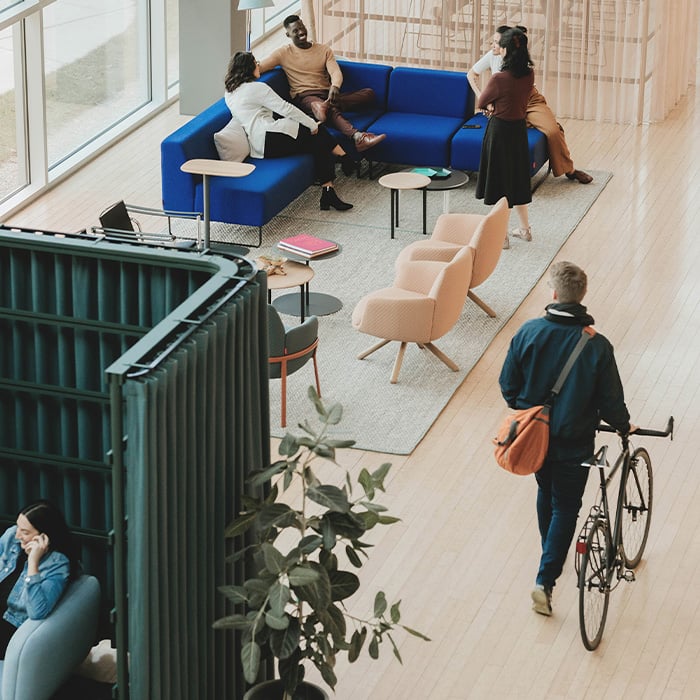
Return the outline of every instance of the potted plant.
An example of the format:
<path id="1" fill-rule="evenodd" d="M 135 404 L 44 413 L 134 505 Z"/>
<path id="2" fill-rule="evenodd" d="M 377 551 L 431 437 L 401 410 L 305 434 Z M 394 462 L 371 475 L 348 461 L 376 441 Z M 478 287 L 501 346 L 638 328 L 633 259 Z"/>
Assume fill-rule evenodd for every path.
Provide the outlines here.
<path id="1" fill-rule="evenodd" d="M 214 627 L 240 630 L 242 638 L 241 659 L 246 682 L 256 683 L 263 659 L 276 659 L 279 678 L 251 689 L 245 698 L 282 700 L 329 697 L 319 688 L 320 695 L 307 694 L 304 663 L 313 662 L 327 686 L 336 687 L 335 663 L 337 654 L 345 652 L 350 663 L 356 661 L 366 644 L 370 657 L 377 659 L 380 645 L 387 638 L 398 661 L 402 660 L 392 634 L 397 627 L 426 640 L 424 635 L 400 623 L 399 602 L 389 605 L 383 591 L 376 593 L 373 612 L 363 619 L 350 614 L 343 603 L 359 589 L 360 580 L 351 568 L 360 569 L 371 545 L 361 539 L 373 527 L 398 522 L 374 498 L 382 490 L 391 465 L 387 462 L 371 473 L 363 468 L 357 479 L 360 495 L 354 496 L 349 473 L 345 470 L 339 485 L 321 482 L 316 466 L 317 460 L 339 466 L 335 460 L 336 449 L 351 447 L 355 440 L 335 440 L 328 431 L 342 419 L 342 408 L 338 403 L 326 408 L 312 385 L 307 392 L 316 409 L 319 427 L 314 430 L 307 421 L 299 425 L 304 434 L 300 437 L 287 433 L 278 446 L 281 459 L 248 479 L 252 490 L 273 483 L 262 497 L 244 496 L 242 511 L 227 528 L 225 535 L 235 539 L 247 534 L 247 543 L 236 552 L 233 559 L 246 557 L 253 575 L 239 585 L 222 585 L 221 589 L 238 611 L 214 622 Z M 281 498 L 293 484 L 299 485 L 294 507 Z"/>

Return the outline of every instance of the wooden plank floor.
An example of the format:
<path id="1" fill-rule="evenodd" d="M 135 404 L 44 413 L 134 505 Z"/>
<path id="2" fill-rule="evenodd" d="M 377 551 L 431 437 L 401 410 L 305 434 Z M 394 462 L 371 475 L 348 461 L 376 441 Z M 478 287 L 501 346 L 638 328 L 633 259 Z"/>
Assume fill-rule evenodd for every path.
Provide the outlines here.
<path id="1" fill-rule="evenodd" d="M 397 638 L 405 664 L 400 667 L 387 646 L 376 663 L 365 657 L 353 666 L 339 665 L 336 700 L 465 700 L 469 698 L 696 698 L 700 696 L 700 424 L 698 377 L 700 373 L 700 223 L 700 98 L 694 89 L 663 124 L 636 127 L 567 121 L 568 142 L 578 167 L 613 171 L 613 178 L 558 256 L 581 264 L 590 275 L 587 303 L 598 328 L 613 341 L 634 422 L 660 428 L 671 412 L 677 419 L 677 437 L 673 442 L 645 439 L 655 465 L 655 504 L 649 544 L 635 584 L 623 584 L 613 593 L 604 641 L 595 653 L 586 652 L 580 644 L 573 560 L 569 560 L 554 596 L 555 615 L 548 620 L 530 611 L 529 593 L 539 559 L 534 480 L 507 476 L 494 466 L 489 439 L 504 410 L 496 380 L 509 339 L 523 321 L 540 314 L 549 297 L 545 282 L 539 283 L 474 368 L 417 449 L 408 458 L 350 451 L 342 459 L 353 472 L 389 460 L 394 464 L 385 501 L 403 522 L 378 534 L 354 613 L 369 610 L 376 589 L 382 587 L 391 599 L 401 599 L 405 622 L 431 636 L 430 644 L 400 634 Z M 184 120 L 173 107 L 12 218 L 10 223 L 71 231 L 97 222 L 97 213 L 117 198 L 152 206 L 160 203 L 159 142 Z M 594 492 L 590 487 L 585 503 L 593 502 Z"/>

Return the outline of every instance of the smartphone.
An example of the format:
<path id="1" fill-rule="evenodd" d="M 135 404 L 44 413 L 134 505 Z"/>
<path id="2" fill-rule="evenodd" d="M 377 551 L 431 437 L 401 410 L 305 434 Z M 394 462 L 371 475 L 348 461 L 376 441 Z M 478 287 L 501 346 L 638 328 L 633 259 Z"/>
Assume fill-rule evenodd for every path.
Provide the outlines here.
<path id="1" fill-rule="evenodd" d="M 461 128 L 464 129 L 479 129 L 481 128 L 481 124 L 468 123 L 464 123 Z"/>

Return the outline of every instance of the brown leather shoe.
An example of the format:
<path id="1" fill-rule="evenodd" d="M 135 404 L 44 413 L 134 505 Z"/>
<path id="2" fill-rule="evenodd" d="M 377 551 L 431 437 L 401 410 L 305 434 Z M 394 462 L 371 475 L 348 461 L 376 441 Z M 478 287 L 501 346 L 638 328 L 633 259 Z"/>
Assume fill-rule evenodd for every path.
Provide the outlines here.
<path id="1" fill-rule="evenodd" d="M 327 112 L 330 104 L 326 101 L 318 101 L 311 103 L 311 110 L 315 118 L 319 122 L 324 123 L 327 118 Z"/>
<path id="2" fill-rule="evenodd" d="M 355 147 L 358 152 L 363 152 L 376 145 L 386 138 L 386 134 L 375 134 L 368 132 L 363 132 L 359 139 L 355 140 Z"/>
<path id="3" fill-rule="evenodd" d="M 582 184 L 587 184 L 593 181 L 593 177 L 583 171 L 575 170 L 570 173 L 566 173 L 566 177 L 571 180 L 576 180 Z"/>

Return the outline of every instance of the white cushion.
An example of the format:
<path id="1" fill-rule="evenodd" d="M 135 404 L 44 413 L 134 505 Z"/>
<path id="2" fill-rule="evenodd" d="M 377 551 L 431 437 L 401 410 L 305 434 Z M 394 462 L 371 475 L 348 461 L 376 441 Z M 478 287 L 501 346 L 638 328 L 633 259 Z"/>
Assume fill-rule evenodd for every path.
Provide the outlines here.
<path id="1" fill-rule="evenodd" d="M 214 140 L 220 160 L 242 162 L 250 153 L 249 143 L 244 128 L 236 119 L 232 119 L 222 130 L 214 134 Z"/>

